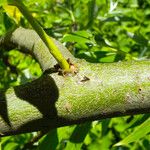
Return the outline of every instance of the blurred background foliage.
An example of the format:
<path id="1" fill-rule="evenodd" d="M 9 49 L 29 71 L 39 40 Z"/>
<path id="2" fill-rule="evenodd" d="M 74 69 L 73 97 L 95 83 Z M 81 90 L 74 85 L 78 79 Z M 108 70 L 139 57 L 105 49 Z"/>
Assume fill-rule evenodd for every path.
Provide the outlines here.
<path id="1" fill-rule="evenodd" d="M 97 63 L 109 63 L 119 61 L 145 60 L 150 58 L 150 0 L 41 0 L 24 0 L 24 2 L 39 23 L 49 35 L 62 42 L 75 57 L 85 59 L 90 62 Z M 130 116 L 108 119 L 77 125 L 59 128 L 51 131 L 27 149 L 52 150 L 56 149 L 61 150 L 81 150 L 79 149 L 88 150 L 110 150 L 108 149 L 117 150 L 146 150 L 150 149 L 150 121 L 149 114 L 141 115 Z M 0 89 L 5 89 L 11 86 L 22 84 L 39 77 L 42 73 L 38 63 L 29 55 L 24 54 L 15 50 L 7 51 L 3 49 L 0 49 Z M 27 21 L 16 8 L 4 6 L 0 8 L 0 35 L 4 34 L 18 26 L 22 26 L 26 28 L 31 28 Z M 22 149 L 25 143 L 30 142 L 31 139 L 38 134 L 37 132 L 1 138 L 1 145 L 3 150 L 17 150 Z M 125 140 L 117 146 L 113 145 L 122 140 Z"/>

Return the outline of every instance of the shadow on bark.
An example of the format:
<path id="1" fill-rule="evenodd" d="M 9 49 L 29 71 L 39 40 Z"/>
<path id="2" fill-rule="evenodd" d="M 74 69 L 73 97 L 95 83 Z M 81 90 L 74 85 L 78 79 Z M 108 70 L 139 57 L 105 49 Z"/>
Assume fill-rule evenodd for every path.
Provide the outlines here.
<path id="1" fill-rule="evenodd" d="M 5 94 L 5 91 L 0 91 L 0 115 L 8 126 L 11 127 L 11 123 L 9 119 L 8 109 L 7 106 L 7 102 Z"/>
<path id="2" fill-rule="evenodd" d="M 36 80 L 26 84 L 20 86 L 14 87 L 14 89 L 16 96 L 20 99 L 25 101 L 29 103 L 38 109 L 41 113 L 43 117 L 40 119 L 30 121 L 22 126 L 16 131 L 14 132 L 19 132 L 17 131 L 22 130 L 22 132 L 26 131 L 30 131 L 29 132 L 33 129 L 34 126 L 35 130 L 41 125 L 41 129 L 47 129 L 47 128 L 49 125 L 49 120 L 54 120 L 54 122 L 58 120 L 56 119 L 57 113 L 57 111 L 55 107 L 55 104 L 58 99 L 59 95 L 59 92 L 57 86 L 54 81 L 53 78 L 48 75 L 43 75 L 43 76 Z M 8 112 L 6 94 L 5 96 L 6 91 L 7 90 L 3 91 L 0 91 L 0 115 L 3 119 L 6 124 L 11 128 L 12 127 L 11 122 L 9 118 L 9 114 Z M 45 124 L 43 127 L 42 125 L 44 120 Z"/>
<path id="3" fill-rule="evenodd" d="M 43 76 L 36 80 L 21 86 L 15 87 L 14 88 L 14 89 L 16 96 L 25 101 L 26 101 L 34 106 L 42 113 L 43 117 L 44 118 L 51 119 L 55 116 L 57 116 L 57 112 L 55 107 L 55 103 L 57 100 L 59 96 L 59 92 L 54 80 L 53 79 L 53 78 L 48 75 L 43 75 Z"/>

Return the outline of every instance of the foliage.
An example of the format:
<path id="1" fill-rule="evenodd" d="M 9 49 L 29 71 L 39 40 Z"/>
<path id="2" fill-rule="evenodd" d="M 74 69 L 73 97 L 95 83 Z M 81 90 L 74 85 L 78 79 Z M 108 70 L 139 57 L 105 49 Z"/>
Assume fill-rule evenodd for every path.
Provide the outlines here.
<path id="1" fill-rule="evenodd" d="M 90 62 L 97 63 L 123 61 L 149 59 L 150 57 L 150 46 L 149 42 L 150 34 L 149 28 L 150 28 L 149 20 L 150 12 L 149 8 L 150 4 L 149 0 L 141 1 L 143 0 L 120 0 L 116 1 L 112 0 L 103 0 L 99 1 L 93 0 L 50 0 L 52 1 L 46 0 L 41 1 L 39 0 L 24 0 L 26 5 L 40 24 L 49 35 L 63 42 L 75 57 L 83 58 Z M 129 149 L 133 150 L 140 149 L 145 150 L 150 149 L 150 138 L 149 132 L 144 130 L 149 128 L 149 115 L 140 115 L 123 117 L 103 120 L 84 124 L 59 128 L 56 130 L 51 131 L 36 143 L 35 143 L 31 149 L 80 149 L 105 149 L 103 150 L 112 149 L 120 149 L 124 150 Z M 13 86 L 25 83 L 35 78 L 39 77 L 42 73 L 38 64 L 30 55 L 26 55 L 21 53 L 16 50 L 12 50 L 8 52 L 0 48 L 0 89 L 4 89 Z M 6 7 L 2 7 L 6 1 L 0 1 L 0 36 L 19 25 L 27 28 L 31 28 L 26 19 L 22 16 L 14 9 L 6 9 Z M 3 149 L 21 149 L 25 143 L 30 141 L 32 137 L 38 133 L 31 133 L 15 136 L 5 137 L 1 139 L 1 144 Z M 120 142 L 116 148 L 114 145 L 121 140 L 127 143 Z M 126 140 L 128 135 L 130 140 Z M 140 128 L 140 132 L 138 135 L 138 132 Z"/>

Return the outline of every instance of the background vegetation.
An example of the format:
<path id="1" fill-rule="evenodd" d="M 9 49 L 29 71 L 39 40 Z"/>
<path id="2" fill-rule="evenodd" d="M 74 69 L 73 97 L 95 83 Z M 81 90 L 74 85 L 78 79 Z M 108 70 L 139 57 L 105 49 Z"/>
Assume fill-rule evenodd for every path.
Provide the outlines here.
<path id="1" fill-rule="evenodd" d="M 83 58 L 90 62 L 97 63 L 107 63 L 119 61 L 144 60 L 150 58 L 150 41 L 149 43 L 150 35 L 150 0 L 120 0 L 116 1 L 112 0 L 37 0 L 24 0 L 25 3 L 39 23 L 45 30 L 50 35 L 63 43 L 75 57 Z M 149 118 L 149 114 L 140 115 L 101 120 L 79 125 L 64 127 L 51 131 L 31 147 L 28 149 L 40 149 L 44 150 L 55 149 L 60 149 L 70 150 L 74 149 L 95 150 L 100 149 L 105 150 L 109 149 L 124 150 L 128 149 L 135 150 L 146 150 L 150 149 L 150 135 L 144 136 L 143 138 L 144 129 L 149 125 L 145 123 Z M 0 89 L 4 89 L 16 85 L 23 84 L 40 76 L 42 73 L 38 64 L 30 55 L 26 55 L 16 50 L 12 50 L 7 53 L 4 49 L 0 49 Z M 18 26 L 22 26 L 26 28 L 31 28 L 26 19 L 21 15 L 17 9 L 6 6 L 0 9 L 0 36 Z M 25 143 L 29 142 L 32 138 L 39 133 L 29 133 L 20 135 L 1 138 L 2 149 L 7 150 L 17 150 L 22 148 Z M 130 133 L 131 135 L 130 141 L 125 140 L 125 144 L 117 147 L 113 147 L 114 144 L 126 138 Z M 138 134 L 131 134 L 139 130 L 142 131 Z"/>

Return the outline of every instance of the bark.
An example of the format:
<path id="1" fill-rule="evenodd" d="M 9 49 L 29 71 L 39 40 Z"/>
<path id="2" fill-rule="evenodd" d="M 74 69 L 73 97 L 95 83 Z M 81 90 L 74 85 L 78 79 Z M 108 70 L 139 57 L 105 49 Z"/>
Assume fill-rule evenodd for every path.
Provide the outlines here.
<path id="1" fill-rule="evenodd" d="M 57 63 L 56 62 L 47 50 L 47 49 L 38 36 L 34 31 L 20 28 L 0 38 L 0 47 L 7 48 L 8 50 L 16 47 L 21 51 L 32 54 L 39 62 L 43 71 L 50 70 L 50 74 L 46 73 L 39 78 L 29 83 L 8 89 L 5 91 L 1 91 L 0 96 L 0 132 L 1 136 L 16 134 L 41 130 L 45 130 L 59 127 L 67 125 L 75 124 L 93 120 L 113 117 L 137 114 L 146 113 L 150 113 L 150 61 L 124 62 L 101 64 L 94 64 L 74 58 L 61 44 L 56 41 L 56 43 L 60 48 L 66 58 L 70 58 L 77 67 L 79 72 L 76 75 L 70 74 L 66 76 L 58 75 L 58 72 L 52 72 L 53 65 Z"/>

